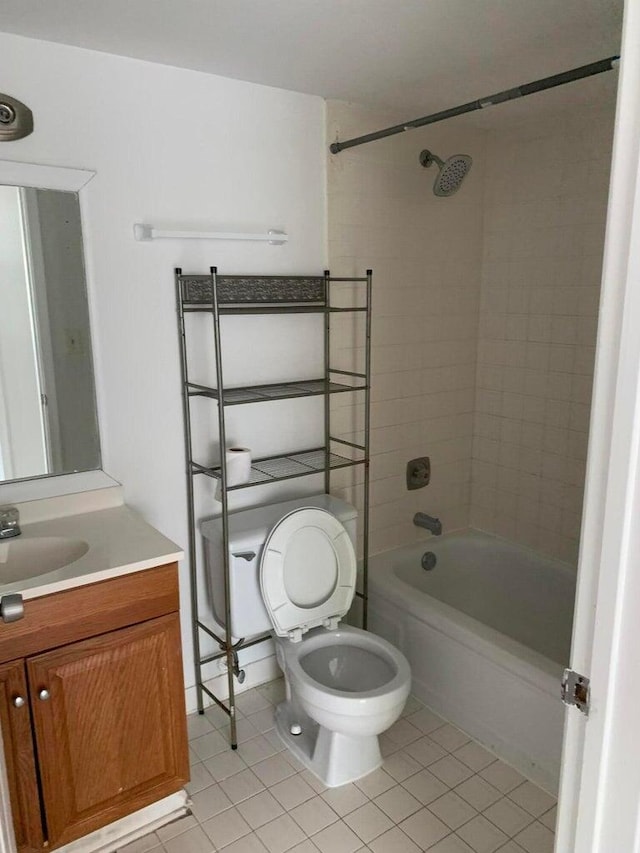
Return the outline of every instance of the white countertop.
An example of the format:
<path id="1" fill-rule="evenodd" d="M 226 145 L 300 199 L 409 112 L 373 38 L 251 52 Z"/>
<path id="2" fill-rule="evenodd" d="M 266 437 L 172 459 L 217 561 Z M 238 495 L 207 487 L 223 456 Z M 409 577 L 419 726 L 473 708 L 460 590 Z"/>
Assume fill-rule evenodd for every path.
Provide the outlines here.
<path id="1" fill-rule="evenodd" d="M 78 514 L 21 524 L 22 534 L 13 541 L 39 537 L 65 537 L 88 542 L 88 551 L 78 559 L 66 566 L 52 571 L 5 584 L 2 583 L 2 563 L 0 559 L 0 595 L 11 593 L 21 593 L 24 600 L 150 568 L 165 563 L 175 562 L 183 558 L 183 551 L 173 542 L 160 533 L 126 505 L 121 505 L 86 513 Z"/>

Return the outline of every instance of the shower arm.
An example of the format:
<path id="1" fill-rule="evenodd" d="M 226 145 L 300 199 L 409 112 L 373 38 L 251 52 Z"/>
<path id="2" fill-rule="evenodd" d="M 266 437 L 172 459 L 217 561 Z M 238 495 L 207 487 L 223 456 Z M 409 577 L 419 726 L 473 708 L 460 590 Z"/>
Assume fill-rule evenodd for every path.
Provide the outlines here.
<path id="1" fill-rule="evenodd" d="M 331 153 L 336 154 L 343 150 L 413 129 L 445 120 L 460 115 L 519 98 L 611 70 L 617 66 L 620 56 L 613 56 L 605 59 L 510 89 L 417 119 L 347 140 L 334 142 L 330 146 Z"/>

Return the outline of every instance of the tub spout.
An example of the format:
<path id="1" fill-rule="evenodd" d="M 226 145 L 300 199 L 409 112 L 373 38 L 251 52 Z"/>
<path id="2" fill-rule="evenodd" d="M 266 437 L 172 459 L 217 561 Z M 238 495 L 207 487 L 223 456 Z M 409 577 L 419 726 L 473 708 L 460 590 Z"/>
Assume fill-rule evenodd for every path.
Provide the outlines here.
<path id="1" fill-rule="evenodd" d="M 413 521 L 414 525 L 427 529 L 434 535 L 442 535 L 442 524 L 440 520 L 425 513 L 417 512 L 414 516 Z"/>

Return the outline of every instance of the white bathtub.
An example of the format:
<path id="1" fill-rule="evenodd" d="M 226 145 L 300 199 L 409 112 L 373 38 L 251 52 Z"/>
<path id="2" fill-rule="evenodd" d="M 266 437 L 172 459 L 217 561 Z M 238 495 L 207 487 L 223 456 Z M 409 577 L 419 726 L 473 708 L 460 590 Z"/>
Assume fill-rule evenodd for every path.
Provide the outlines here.
<path id="1" fill-rule="evenodd" d="M 488 534 L 471 531 L 431 539 L 423 543 L 370 558 L 369 585 L 369 628 L 402 649 L 412 666 L 413 694 L 552 793 L 558 790 L 564 711 L 560 698 L 560 678 L 569 658 L 576 572 L 569 566 Z M 438 562 L 432 571 L 423 570 L 420 559 L 426 550 L 435 553 Z"/>

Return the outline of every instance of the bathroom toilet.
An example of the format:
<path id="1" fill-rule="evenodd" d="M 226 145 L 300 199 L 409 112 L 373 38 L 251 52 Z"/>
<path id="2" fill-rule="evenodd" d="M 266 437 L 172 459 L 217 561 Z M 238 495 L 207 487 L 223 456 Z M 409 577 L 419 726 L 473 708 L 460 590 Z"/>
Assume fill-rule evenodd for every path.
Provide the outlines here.
<path id="1" fill-rule="evenodd" d="M 383 763 L 377 737 L 400 717 L 410 690 L 410 668 L 402 653 L 380 637 L 352 626 L 338 626 L 352 604 L 356 583 L 356 558 L 354 546 L 357 514 L 355 508 L 329 495 L 321 495 L 230 514 L 230 615 L 233 637 L 248 637 L 270 630 L 274 633 L 277 661 L 285 677 L 286 697 L 276 710 L 276 731 L 295 756 L 329 787 L 339 786 L 370 773 Z M 222 532 L 219 518 L 202 523 L 209 578 L 216 619 L 224 624 L 224 612 L 219 612 L 223 600 L 224 582 L 220 554 Z"/>

